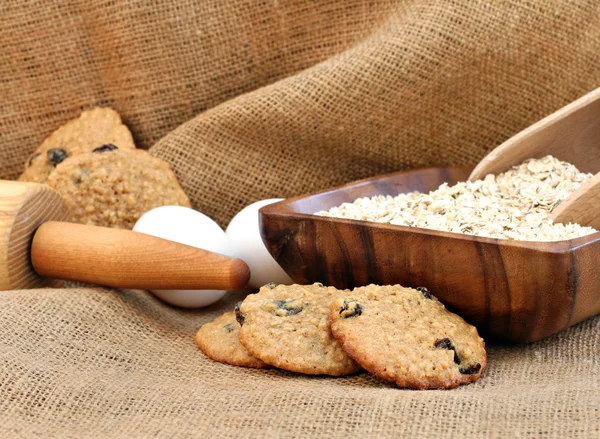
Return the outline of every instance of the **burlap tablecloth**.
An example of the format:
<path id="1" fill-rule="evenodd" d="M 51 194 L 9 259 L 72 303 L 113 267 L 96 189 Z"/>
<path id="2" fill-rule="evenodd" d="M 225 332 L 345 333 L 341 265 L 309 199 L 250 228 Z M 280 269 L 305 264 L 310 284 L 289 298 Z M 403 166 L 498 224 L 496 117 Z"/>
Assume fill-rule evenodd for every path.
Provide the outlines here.
<path id="1" fill-rule="evenodd" d="M 28 154 L 56 127 L 94 105 L 109 105 L 120 111 L 139 145 L 170 162 L 195 207 L 224 224 L 244 205 L 261 198 L 295 195 L 368 176 L 429 164 L 472 164 L 507 137 L 600 85 L 600 5 L 598 1 L 342 1 L 242 1 L 112 2 L 96 0 L 61 2 L 12 0 L 0 4 L 0 178 L 16 178 Z M 450 391 L 402 391 L 364 374 L 341 379 L 302 376 L 277 370 L 260 371 L 226 366 L 209 361 L 194 347 L 193 336 L 198 327 L 232 306 L 246 292 L 235 292 L 211 308 L 189 312 L 168 307 L 146 292 L 85 288 L 1 292 L 0 297 L 0 437 L 218 438 L 297 437 L 600 437 L 600 318 L 596 317 L 546 340 L 528 346 L 489 345 L 489 369 L 478 383 Z"/>

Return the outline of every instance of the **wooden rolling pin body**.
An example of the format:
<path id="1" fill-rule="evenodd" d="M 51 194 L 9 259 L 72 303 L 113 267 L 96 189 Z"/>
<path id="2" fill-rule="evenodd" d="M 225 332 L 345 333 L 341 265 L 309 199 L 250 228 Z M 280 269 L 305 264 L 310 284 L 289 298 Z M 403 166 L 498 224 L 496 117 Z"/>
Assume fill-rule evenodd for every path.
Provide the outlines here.
<path id="1" fill-rule="evenodd" d="M 40 226 L 33 238 L 31 250 L 31 261 L 36 272 L 41 276 L 125 288 L 164 289 L 239 289 L 246 285 L 249 275 L 249 268 L 243 261 L 141 233 L 126 230 L 57 222 L 47 222 Z"/>

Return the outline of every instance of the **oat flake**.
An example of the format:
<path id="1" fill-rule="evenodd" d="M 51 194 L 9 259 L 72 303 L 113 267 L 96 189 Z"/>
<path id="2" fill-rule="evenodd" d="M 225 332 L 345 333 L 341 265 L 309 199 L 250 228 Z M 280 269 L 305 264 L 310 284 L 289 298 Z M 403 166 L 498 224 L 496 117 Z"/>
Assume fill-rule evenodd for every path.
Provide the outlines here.
<path id="1" fill-rule="evenodd" d="M 370 198 L 360 198 L 351 203 L 345 203 L 328 211 L 319 211 L 316 215 L 360 220 L 431 229 L 493 238 L 535 241 L 555 241 L 571 239 L 597 232 L 594 228 L 573 224 L 554 223 L 547 217 L 557 205 L 582 185 L 588 183 L 593 175 L 579 172 L 576 166 L 549 156 L 539 159 L 530 159 L 496 176 L 489 174 L 484 179 L 471 182 L 460 182 L 452 186 L 444 183 L 438 189 L 427 194 L 416 192 L 400 194 L 395 197 L 381 195 Z"/>

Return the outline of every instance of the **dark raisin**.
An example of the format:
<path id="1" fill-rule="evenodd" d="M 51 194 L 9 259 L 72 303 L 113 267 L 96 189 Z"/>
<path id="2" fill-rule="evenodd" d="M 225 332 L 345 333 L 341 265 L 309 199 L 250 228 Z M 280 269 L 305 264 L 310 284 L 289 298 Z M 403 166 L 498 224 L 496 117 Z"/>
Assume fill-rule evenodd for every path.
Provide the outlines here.
<path id="1" fill-rule="evenodd" d="M 434 346 L 436 348 L 440 348 L 450 350 L 454 350 L 454 347 L 452 343 L 449 338 L 442 338 L 444 339 L 439 339 L 435 341 Z"/>
<path id="2" fill-rule="evenodd" d="M 468 375 L 472 374 L 477 373 L 481 370 L 481 364 L 477 363 L 476 365 L 473 365 L 466 368 L 460 368 L 459 371 L 462 374 Z"/>
<path id="3" fill-rule="evenodd" d="M 28 166 L 31 166 L 32 165 L 32 161 L 36 158 L 42 154 L 38 152 L 38 153 L 33 154 L 29 159 L 28 164 Z"/>
<path id="4" fill-rule="evenodd" d="M 299 313 L 303 310 L 303 306 L 301 302 L 297 299 L 288 299 L 284 300 L 278 300 L 274 302 L 277 308 L 277 310 L 281 310 L 285 311 L 285 315 L 289 316 L 290 315 L 294 315 Z"/>
<path id="5" fill-rule="evenodd" d="M 450 350 L 454 351 L 454 361 L 456 364 L 460 364 L 461 360 L 456 351 L 454 346 L 449 338 L 443 338 L 435 341 L 434 346 L 436 348 Z"/>
<path id="6" fill-rule="evenodd" d="M 416 287 L 415 289 L 421 292 L 426 299 L 432 299 L 432 296 L 429 290 L 425 287 L 419 286 L 421 287 Z"/>
<path id="7" fill-rule="evenodd" d="M 229 333 L 234 331 L 234 329 L 235 329 L 233 324 L 230 323 L 223 326 L 224 330 Z"/>
<path id="8" fill-rule="evenodd" d="M 89 178 L 89 170 L 85 169 L 81 169 L 77 176 L 74 178 L 72 178 L 73 183 L 77 185 L 81 184 L 82 181 L 84 177 Z"/>
<path id="9" fill-rule="evenodd" d="M 272 289 L 276 287 L 278 285 L 272 282 L 270 282 L 266 284 L 265 283 L 264 288 L 268 289 Z"/>
<path id="10" fill-rule="evenodd" d="M 339 313 L 342 318 L 352 318 L 360 316 L 362 313 L 363 309 L 361 304 L 355 301 L 348 301 L 344 300 L 344 304 L 340 310 Z"/>
<path id="11" fill-rule="evenodd" d="M 49 149 L 47 152 L 47 156 L 51 163 L 55 166 L 65 160 L 68 156 L 68 155 L 64 149 L 60 148 L 52 148 L 54 149 Z"/>
<path id="12" fill-rule="evenodd" d="M 100 153 L 104 152 L 111 151 L 118 149 L 119 148 L 115 145 L 110 143 L 109 144 L 105 144 L 92 150 L 93 153 Z"/>
<path id="13" fill-rule="evenodd" d="M 240 307 L 242 303 L 240 300 L 235 306 L 235 313 L 237 322 L 241 325 L 240 326 L 244 324 L 245 320 L 245 316 L 241 313 L 240 308 Z"/>

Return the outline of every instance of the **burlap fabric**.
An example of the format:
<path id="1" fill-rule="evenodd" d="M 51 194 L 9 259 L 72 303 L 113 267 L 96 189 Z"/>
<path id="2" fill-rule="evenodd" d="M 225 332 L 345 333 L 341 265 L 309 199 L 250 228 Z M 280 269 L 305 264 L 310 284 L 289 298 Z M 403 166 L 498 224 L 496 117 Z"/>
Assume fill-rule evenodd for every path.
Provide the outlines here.
<path id="1" fill-rule="evenodd" d="M 600 84 L 600 3 L 596 1 L 360 1 L 282 2 L 248 1 L 108 2 L 102 1 L 32 2 L 14 0 L 0 4 L 0 178 L 16 178 L 28 154 L 57 126 L 93 105 L 109 105 L 120 111 L 138 143 L 171 163 L 195 207 L 225 224 L 240 207 L 260 198 L 294 195 L 367 176 L 428 164 L 472 164 L 504 139 Z M 142 291 L 71 288 L 62 290 L 11 291 L 0 294 L 0 437 L 229 437 L 233 438 L 280 437 L 598 437 L 600 433 L 600 318 L 594 318 L 549 339 L 527 346 L 490 345 L 489 369 L 478 383 L 455 390 L 419 392 L 396 389 L 364 374 L 342 379 L 307 377 L 279 371 L 257 371 L 214 364 L 196 350 L 192 337 L 199 326 L 225 310 L 246 293 L 238 291 L 209 309 L 190 311 L 174 310 Z"/>

